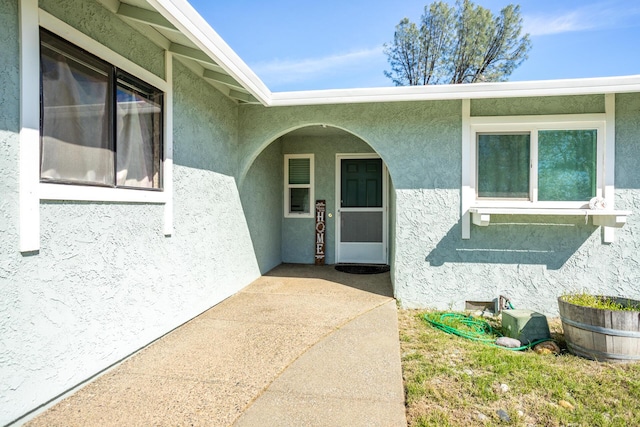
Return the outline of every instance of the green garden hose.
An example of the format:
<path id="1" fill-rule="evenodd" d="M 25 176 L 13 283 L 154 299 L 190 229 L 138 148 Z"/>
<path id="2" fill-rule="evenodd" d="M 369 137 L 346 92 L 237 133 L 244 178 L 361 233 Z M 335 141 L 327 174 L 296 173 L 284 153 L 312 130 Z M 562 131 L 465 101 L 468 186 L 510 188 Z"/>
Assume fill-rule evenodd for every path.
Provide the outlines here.
<path id="1" fill-rule="evenodd" d="M 550 339 L 544 339 L 535 341 L 523 346 L 515 348 L 509 348 L 496 345 L 495 342 L 496 338 L 503 335 L 496 330 L 487 322 L 481 319 L 477 319 L 470 315 L 450 312 L 442 313 L 427 313 L 422 316 L 425 320 L 434 327 L 446 333 L 451 334 L 475 341 L 481 342 L 494 347 L 518 351 L 527 349 L 543 342 L 550 341 Z"/>

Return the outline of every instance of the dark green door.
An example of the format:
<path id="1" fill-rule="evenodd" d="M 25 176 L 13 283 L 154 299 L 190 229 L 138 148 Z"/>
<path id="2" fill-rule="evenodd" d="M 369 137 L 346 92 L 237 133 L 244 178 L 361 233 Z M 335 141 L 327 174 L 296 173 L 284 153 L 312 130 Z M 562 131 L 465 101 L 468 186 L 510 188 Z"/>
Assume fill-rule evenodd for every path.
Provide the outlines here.
<path id="1" fill-rule="evenodd" d="M 382 159 L 343 159 L 341 166 L 341 207 L 382 207 Z"/>

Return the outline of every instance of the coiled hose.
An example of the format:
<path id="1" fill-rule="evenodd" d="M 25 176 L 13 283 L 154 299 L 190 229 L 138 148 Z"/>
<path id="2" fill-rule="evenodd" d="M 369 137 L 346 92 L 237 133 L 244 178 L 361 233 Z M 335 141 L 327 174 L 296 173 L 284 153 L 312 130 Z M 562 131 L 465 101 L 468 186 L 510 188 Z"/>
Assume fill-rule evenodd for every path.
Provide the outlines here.
<path id="1" fill-rule="evenodd" d="M 472 316 L 459 313 L 447 312 L 442 313 L 427 313 L 423 315 L 423 319 L 436 328 L 446 333 L 451 334 L 499 348 L 517 351 L 528 349 L 542 342 L 551 341 L 550 339 L 544 339 L 535 341 L 520 347 L 511 348 L 500 346 L 495 344 L 496 338 L 503 336 L 500 332 L 494 329 L 489 323 L 484 320 L 475 318 Z"/>

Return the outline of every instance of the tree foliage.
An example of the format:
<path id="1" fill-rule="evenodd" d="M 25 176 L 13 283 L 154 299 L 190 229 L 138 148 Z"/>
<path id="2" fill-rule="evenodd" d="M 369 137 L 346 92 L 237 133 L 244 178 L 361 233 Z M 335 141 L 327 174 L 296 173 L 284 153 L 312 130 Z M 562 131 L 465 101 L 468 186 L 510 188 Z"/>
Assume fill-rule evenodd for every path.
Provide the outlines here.
<path id="1" fill-rule="evenodd" d="M 531 45 L 528 33 L 522 36 L 522 22 L 519 5 L 509 5 L 502 9 L 497 16 L 487 9 L 476 5 L 469 0 L 457 0 L 456 6 L 449 6 L 445 1 L 437 1 L 425 7 L 419 27 L 407 18 L 402 19 L 396 27 L 393 41 L 383 46 L 392 70 L 383 72 L 398 86 L 414 85 L 472 83 L 482 81 L 505 81 L 508 77 L 526 58 Z"/>

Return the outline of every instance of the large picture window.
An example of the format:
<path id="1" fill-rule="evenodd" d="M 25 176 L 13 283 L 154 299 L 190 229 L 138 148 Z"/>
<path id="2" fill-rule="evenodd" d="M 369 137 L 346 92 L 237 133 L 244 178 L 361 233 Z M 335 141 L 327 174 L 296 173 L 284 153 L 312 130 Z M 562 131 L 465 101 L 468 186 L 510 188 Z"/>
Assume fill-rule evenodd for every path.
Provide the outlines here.
<path id="1" fill-rule="evenodd" d="M 544 128 L 543 125 L 522 130 L 490 131 L 475 132 L 476 144 L 476 197 L 478 201 L 515 202 L 520 201 L 539 204 L 568 203 L 584 204 L 594 197 L 598 196 L 598 174 L 602 172 L 602 159 L 598 160 L 598 145 L 601 140 L 602 127 L 579 127 L 559 129 Z"/>
<path id="2" fill-rule="evenodd" d="M 41 92 L 41 146 L 40 177 L 43 182 L 63 183 L 144 189 L 162 189 L 161 171 L 163 138 L 163 92 L 41 28 L 40 36 Z"/>

